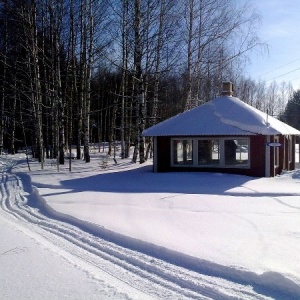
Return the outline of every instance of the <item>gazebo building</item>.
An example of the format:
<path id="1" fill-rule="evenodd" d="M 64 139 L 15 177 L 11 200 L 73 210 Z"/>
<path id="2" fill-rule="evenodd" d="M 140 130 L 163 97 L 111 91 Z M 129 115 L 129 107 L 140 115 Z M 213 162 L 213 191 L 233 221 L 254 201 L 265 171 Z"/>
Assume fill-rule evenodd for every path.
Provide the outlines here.
<path id="1" fill-rule="evenodd" d="M 295 166 L 295 148 L 296 136 L 300 135 L 300 131 L 253 107 L 232 96 L 232 82 L 224 82 L 222 95 L 200 106 L 168 119 L 143 131 L 143 136 L 152 136 L 154 141 L 154 149 L 153 166 L 155 172 L 179 171 L 193 171 L 220 172 L 240 174 L 262 177 L 269 177 L 277 175 L 283 170 L 293 170 Z"/>

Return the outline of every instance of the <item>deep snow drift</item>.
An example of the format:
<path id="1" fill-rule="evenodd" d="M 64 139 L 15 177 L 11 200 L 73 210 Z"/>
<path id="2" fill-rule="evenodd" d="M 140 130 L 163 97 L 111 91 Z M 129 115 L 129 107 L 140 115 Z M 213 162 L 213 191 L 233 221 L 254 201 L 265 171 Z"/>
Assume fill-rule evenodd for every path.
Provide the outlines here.
<path id="1" fill-rule="evenodd" d="M 267 298 L 256 299 L 295 299 L 300 298 L 300 170 L 293 171 L 274 178 L 255 178 L 243 176 L 214 173 L 153 173 L 150 163 L 142 166 L 119 160 L 117 165 L 110 159 L 107 168 L 103 169 L 101 154 L 95 152 L 92 156 L 92 161 L 89 165 L 81 161 L 72 161 L 72 171 L 68 172 L 68 164 L 61 166 L 59 172 L 49 161 L 42 172 L 37 162 L 31 161 L 31 171 L 29 173 L 24 160 L 13 167 L 13 171 L 21 179 L 24 190 L 30 194 L 27 198 L 27 202 L 33 209 L 37 208 L 49 217 L 75 224 L 85 231 L 116 243 L 121 246 L 144 253 L 205 275 L 214 276 L 237 283 L 251 286 Z"/>

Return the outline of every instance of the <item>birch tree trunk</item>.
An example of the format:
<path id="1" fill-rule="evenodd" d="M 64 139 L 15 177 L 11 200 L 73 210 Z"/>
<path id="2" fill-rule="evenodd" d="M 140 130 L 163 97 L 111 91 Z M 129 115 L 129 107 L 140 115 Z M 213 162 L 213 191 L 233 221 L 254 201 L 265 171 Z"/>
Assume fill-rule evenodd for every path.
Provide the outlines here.
<path id="1" fill-rule="evenodd" d="M 128 0 L 124 0 L 122 10 L 122 63 L 123 61 L 122 70 L 121 93 L 121 116 L 120 127 L 121 149 L 121 157 L 123 160 L 126 156 L 125 137 L 125 126 L 128 126 L 128 123 L 126 122 L 125 109 L 125 105 L 128 105 L 126 99 L 126 94 L 128 87 L 127 88 L 128 82 L 128 54 L 129 50 L 128 49 L 129 45 L 128 44 L 128 28 L 129 26 L 128 21 L 129 7 Z"/>
<path id="2" fill-rule="evenodd" d="M 90 115 L 91 93 L 91 82 L 93 62 L 94 31 L 93 0 L 84 0 L 81 6 L 81 24 L 82 28 L 81 37 L 81 76 L 82 76 L 80 85 L 81 87 L 81 97 L 83 117 L 83 130 L 84 152 L 84 156 L 85 162 L 90 162 L 89 144 L 90 134 Z"/>
<path id="3" fill-rule="evenodd" d="M 145 127 L 145 104 L 144 85 L 142 69 L 142 52 L 141 29 L 141 0 L 135 0 L 135 11 L 134 32 L 135 36 L 134 47 L 134 59 L 135 79 L 137 84 L 136 95 L 136 132 L 135 151 L 138 147 L 139 160 L 141 164 L 145 162 L 145 146 L 144 137 L 142 136 L 142 132 Z M 136 150 L 132 161 L 137 162 L 137 152 Z"/>
<path id="4" fill-rule="evenodd" d="M 4 60 L 3 64 L 2 79 L 0 106 L 0 156 L 3 152 L 4 148 L 4 141 L 5 123 L 5 103 L 6 95 L 5 97 L 6 91 L 5 87 L 6 77 L 6 52 L 4 55 L 3 61 Z"/>
<path id="5" fill-rule="evenodd" d="M 13 75 L 13 94 L 12 103 L 11 122 L 11 128 L 10 132 L 11 136 L 10 147 L 10 152 L 11 154 L 15 154 L 16 152 L 15 145 L 15 141 L 16 123 L 16 110 L 18 94 L 17 85 L 17 81 L 16 66 L 14 67 L 15 71 Z"/>
<path id="6" fill-rule="evenodd" d="M 36 149 L 39 161 L 41 164 L 41 169 L 45 168 L 44 167 L 44 146 L 42 126 L 42 96 L 41 83 L 39 63 L 39 50 L 38 46 L 37 25 L 37 10 L 36 3 L 33 1 L 29 7 L 27 12 L 25 8 L 23 12 L 24 20 L 24 26 L 26 43 L 25 48 L 27 52 L 27 64 L 28 76 L 31 80 L 30 84 L 31 86 L 31 102 L 33 117 L 35 128 L 35 135 L 37 144 Z"/>
<path id="7" fill-rule="evenodd" d="M 188 110 L 192 108 L 193 104 L 192 103 L 192 44 L 194 36 L 193 32 L 194 30 L 194 0 L 189 0 L 189 7 L 188 5 L 189 10 L 188 27 L 188 31 L 187 60 L 187 92 L 185 108 L 184 110 Z"/>
<path id="8" fill-rule="evenodd" d="M 80 39 L 80 69 L 79 86 L 79 90 L 78 113 L 77 111 L 78 119 L 78 125 L 77 158 L 79 159 L 81 156 L 81 151 L 80 146 L 81 144 L 82 134 L 85 134 L 85 125 L 87 124 L 86 107 L 86 73 L 87 71 L 86 66 L 87 44 L 87 26 L 86 22 L 87 8 L 87 0 L 83 0 L 81 3 L 80 14 L 80 26 L 81 30 Z M 89 154 L 86 155 L 86 151 L 88 151 L 88 145 L 86 145 L 86 141 L 84 139 L 84 159 L 87 160 L 89 159 Z"/>
<path id="9" fill-rule="evenodd" d="M 1 89 L 0 110 L 0 156 L 3 152 L 4 148 L 4 142 L 5 122 L 5 110 L 6 90 L 6 85 L 7 77 L 6 79 L 7 69 L 7 46 L 8 40 L 7 42 L 8 37 L 7 18 L 5 15 L 4 24 L 4 46 L 2 68 L 2 84 Z M 5 7 L 7 7 L 7 1 L 5 1 Z"/>
<path id="10" fill-rule="evenodd" d="M 67 71 L 70 67 L 70 72 L 67 73 L 67 81 L 65 95 L 67 100 L 67 89 L 70 83 L 70 93 L 68 101 L 67 119 L 68 123 L 68 140 L 67 138 L 69 149 L 69 171 L 73 170 L 72 169 L 72 147 L 73 125 L 73 108 L 74 104 L 78 98 L 77 83 L 77 72 L 75 56 L 76 51 L 76 40 L 75 27 L 74 4 L 74 0 L 71 0 L 70 5 L 70 21 L 69 34 L 68 57 L 68 64 Z M 79 148 L 79 159 L 80 157 L 80 146 Z"/>

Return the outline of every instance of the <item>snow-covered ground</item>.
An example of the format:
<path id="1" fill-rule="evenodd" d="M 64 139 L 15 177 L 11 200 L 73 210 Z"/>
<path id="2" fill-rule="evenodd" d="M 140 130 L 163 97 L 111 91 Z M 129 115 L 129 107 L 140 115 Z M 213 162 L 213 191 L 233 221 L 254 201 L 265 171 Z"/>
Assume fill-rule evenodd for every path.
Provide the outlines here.
<path id="1" fill-rule="evenodd" d="M 80 161 L 72 160 L 72 172 L 68 171 L 68 162 L 58 170 L 48 161 L 43 172 L 37 162 L 30 160 L 30 173 L 22 155 L 0 157 L 2 167 L 0 223 L 1 228 L 0 249 L 1 282 L 0 299 L 9 299 L 180 299 L 300 299 L 300 169 L 272 178 L 261 178 L 215 173 L 153 173 L 150 162 L 142 166 L 118 159 L 117 166 L 110 158 L 107 168 L 103 168 L 103 153 L 94 152 L 90 165 Z"/>

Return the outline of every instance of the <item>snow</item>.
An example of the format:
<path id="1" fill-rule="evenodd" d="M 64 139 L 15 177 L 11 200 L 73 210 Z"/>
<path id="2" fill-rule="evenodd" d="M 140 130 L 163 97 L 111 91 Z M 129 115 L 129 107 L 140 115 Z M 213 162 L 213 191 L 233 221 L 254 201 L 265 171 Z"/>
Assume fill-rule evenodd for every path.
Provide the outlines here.
<path id="1" fill-rule="evenodd" d="M 0 299 L 100 299 L 111 299 L 110 295 L 114 293 L 117 294 L 115 290 L 104 285 L 92 278 L 86 273 L 79 269 L 74 261 L 69 262 L 55 251 L 57 250 L 45 240 L 41 241 L 39 236 L 39 243 L 34 236 L 29 232 L 19 228 L 16 225 L 0 218 L 1 234 L 0 250 L 1 264 L 1 271 L 0 276 L 1 284 Z M 126 299 L 120 292 L 117 299 Z"/>
<path id="2" fill-rule="evenodd" d="M 2 167 L 0 220 L 1 232 L 0 246 L 1 282 L 0 299 L 9 299 L 143 299 L 233 299 L 300 299 L 300 169 L 272 178 L 261 178 L 215 173 L 153 173 L 151 161 L 143 165 L 133 164 L 128 160 L 118 160 L 117 166 L 110 157 L 106 170 L 101 167 L 101 154 L 93 153 L 91 163 L 87 164 L 82 161 L 72 160 L 72 171 L 68 172 L 68 162 L 58 170 L 48 161 L 43 171 L 35 160 L 30 161 L 31 173 L 27 168 L 23 155 L 0 157 Z"/>
<path id="3" fill-rule="evenodd" d="M 266 114 L 234 97 L 228 96 L 220 96 L 202 105 L 161 122 L 143 131 L 143 136 L 170 136 L 203 135 L 251 135 L 255 134 L 270 135 L 285 134 L 300 135 L 300 131 L 284 123 L 273 117 Z"/>

